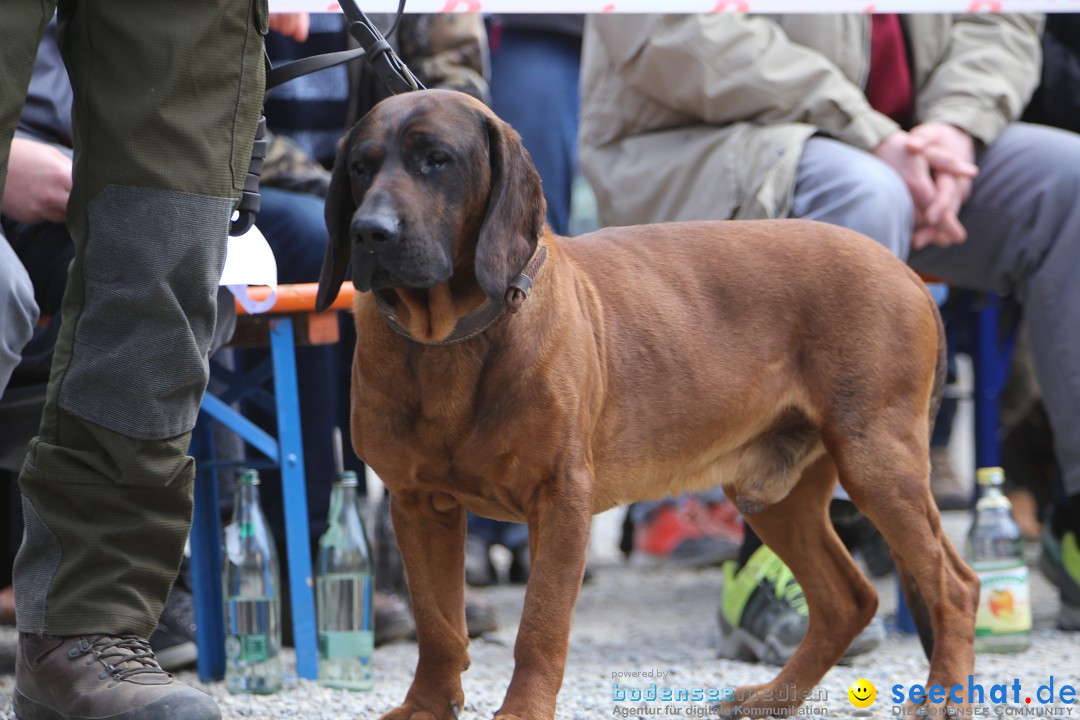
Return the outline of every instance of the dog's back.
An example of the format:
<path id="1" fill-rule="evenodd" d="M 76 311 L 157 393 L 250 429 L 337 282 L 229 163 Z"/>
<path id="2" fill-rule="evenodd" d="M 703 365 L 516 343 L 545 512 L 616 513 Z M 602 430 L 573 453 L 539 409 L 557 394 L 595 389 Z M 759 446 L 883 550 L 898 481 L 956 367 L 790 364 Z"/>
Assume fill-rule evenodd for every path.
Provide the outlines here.
<path id="1" fill-rule="evenodd" d="M 819 222 L 789 221 L 679 223 L 610 229 L 575 238 L 559 238 L 558 247 L 595 290 L 594 321 L 604 327 L 603 342 L 619 351 L 605 352 L 604 416 L 597 422 L 592 444 L 600 490 L 611 503 L 736 481 L 758 489 L 743 495 L 744 510 L 766 505 L 780 499 L 805 466 L 822 452 L 821 433 L 851 434 L 881 410 L 880 401 L 900 396 L 927 425 L 935 393 L 940 321 L 928 293 L 915 274 L 870 239 L 848 230 Z"/>

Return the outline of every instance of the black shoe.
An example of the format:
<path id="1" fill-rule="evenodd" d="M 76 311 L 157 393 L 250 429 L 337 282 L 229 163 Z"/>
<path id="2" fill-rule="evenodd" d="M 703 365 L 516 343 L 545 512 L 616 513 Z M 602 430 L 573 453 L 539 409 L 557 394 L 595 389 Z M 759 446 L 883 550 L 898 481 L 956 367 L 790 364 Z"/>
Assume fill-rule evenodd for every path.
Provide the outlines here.
<path id="1" fill-rule="evenodd" d="M 931 472 L 930 477 L 931 491 L 939 511 L 962 510 L 968 509 L 972 506 L 973 496 L 973 489 L 967 487 L 955 472 L 948 452 L 945 447 L 932 447 L 930 453 Z"/>
<path id="2" fill-rule="evenodd" d="M 415 636 L 415 626 L 410 610 L 405 602 L 396 596 L 387 594 L 376 590 L 373 594 L 374 638 L 374 645 L 379 646 L 393 642 L 411 638 Z"/>
<path id="3" fill-rule="evenodd" d="M 497 623 L 494 605 L 478 593 L 466 588 L 465 597 L 465 612 L 468 638 L 476 638 L 483 634 L 497 630 Z"/>
<path id="4" fill-rule="evenodd" d="M 465 550 L 465 574 L 467 584 L 476 587 L 484 587 L 498 584 L 498 575 L 490 556 L 490 547 L 487 542 L 473 535 L 467 535 Z"/>
<path id="5" fill-rule="evenodd" d="M 16 642 L 14 639 L 10 640 L 0 640 L 0 675 L 9 675 L 15 672 Z"/>
<path id="6" fill-rule="evenodd" d="M 157 626 L 148 641 L 159 663 L 164 670 L 175 671 L 195 665 L 197 659 L 196 630 L 194 606 L 192 594 L 180 585 L 174 585 Z"/>
<path id="7" fill-rule="evenodd" d="M 160 667 L 147 641 L 138 637 L 97 635 L 66 637 L 38 636 L 21 632 L 18 642 L 13 709 L 20 720 L 220 720 L 220 713 L 215 702 L 207 695 L 181 683 Z"/>
<path id="8" fill-rule="evenodd" d="M 511 549 L 512 560 L 508 572 L 508 579 L 511 584 L 527 584 L 531 573 L 531 561 L 530 550 L 527 543 L 516 548 Z M 590 582 L 593 578 L 593 573 L 587 564 L 582 579 L 583 584 Z"/>
<path id="9" fill-rule="evenodd" d="M 870 520 L 860 512 L 850 500 L 835 499 L 830 503 L 829 512 L 833 526 L 838 535 L 851 554 L 861 556 L 870 575 L 877 580 L 895 572 L 895 566 L 887 542 Z"/>
<path id="10" fill-rule="evenodd" d="M 508 579 L 511 584 L 527 584 L 531 571 L 531 559 L 529 546 L 527 543 L 511 549 L 512 560 L 508 572 Z"/>

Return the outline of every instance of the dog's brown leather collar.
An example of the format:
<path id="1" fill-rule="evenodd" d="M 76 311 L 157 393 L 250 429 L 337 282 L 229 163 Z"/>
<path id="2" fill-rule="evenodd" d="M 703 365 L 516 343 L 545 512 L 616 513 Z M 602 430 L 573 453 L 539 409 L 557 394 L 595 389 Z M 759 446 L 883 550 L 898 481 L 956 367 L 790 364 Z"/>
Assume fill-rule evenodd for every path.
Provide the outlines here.
<path id="1" fill-rule="evenodd" d="M 455 344 L 473 338 L 488 329 L 502 314 L 505 309 L 515 314 L 529 294 L 534 280 L 548 254 L 546 244 L 539 244 L 522 272 L 510 282 L 502 302 L 496 302 L 488 298 L 478 307 L 459 319 L 450 335 L 440 341 L 426 341 L 416 338 L 400 324 L 394 307 L 377 292 L 373 293 L 377 308 L 390 328 L 403 337 L 423 345 L 440 346 Z"/>

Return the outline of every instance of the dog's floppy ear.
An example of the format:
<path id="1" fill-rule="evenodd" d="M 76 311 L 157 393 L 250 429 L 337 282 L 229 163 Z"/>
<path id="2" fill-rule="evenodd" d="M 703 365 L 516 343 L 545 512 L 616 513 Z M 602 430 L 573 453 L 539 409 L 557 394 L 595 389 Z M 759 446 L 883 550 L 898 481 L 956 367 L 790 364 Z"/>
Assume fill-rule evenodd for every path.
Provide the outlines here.
<path id="1" fill-rule="evenodd" d="M 491 182 L 486 214 L 479 233 L 475 261 L 475 274 L 479 284 L 487 296 L 498 302 L 502 302 L 509 283 L 521 272 L 536 247 L 545 217 L 546 207 L 539 176 L 517 133 L 508 124 L 493 116 L 486 118 L 491 172 Z"/>
<path id="2" fill-rule="evenodd" d="M 348 157 L 352 142 L 352 132 L 338 147 L 325 204 L 325 219 L 329 236 L 329 242 L 320 275 L 316 304 L 316 310 L 322 312 L 337 298 L 348 268 L 351 255 L 350 227 L 356 206 L 353 196 L 348 166 Z"/>

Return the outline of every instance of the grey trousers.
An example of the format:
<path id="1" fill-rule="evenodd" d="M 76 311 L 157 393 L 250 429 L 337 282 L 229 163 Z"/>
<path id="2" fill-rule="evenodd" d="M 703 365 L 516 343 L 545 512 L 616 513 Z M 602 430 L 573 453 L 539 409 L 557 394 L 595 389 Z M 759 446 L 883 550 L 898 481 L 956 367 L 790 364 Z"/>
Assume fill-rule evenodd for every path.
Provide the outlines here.
<path id="1" fill-rule="evenodd" d="M 22 349 L 31 337 L 38 316 L 38 312 L 30 277 L 0 230 L 0 395 L 1 397 L 14 369 L 19 364 Z"/>
<path id="2" fill-rule="evenodd" d="M 1047 127 L 1015 123 L 976 158 L 980 170 L 959 218 L 968 232 L 968 240 L 962 245 L 909 250 L 914 214 L 909 193 L 899 176 L 876 157 L 836 141 L 815 137 L 808 142 L 800 162 L 792 215 L 846 226 L 873 237 L 916 268 L 962 288 L 1013 294 L 1022 307 L 1028 328 L 1034 364 L 1054 434 L 1055 451 L 1069 497 L 1080 494 L 1080 135 Z"/>

